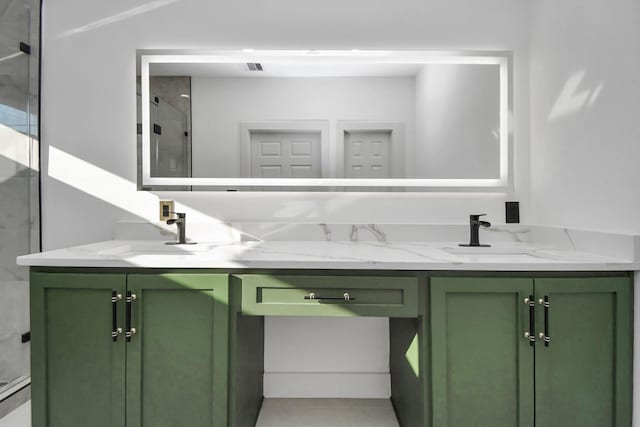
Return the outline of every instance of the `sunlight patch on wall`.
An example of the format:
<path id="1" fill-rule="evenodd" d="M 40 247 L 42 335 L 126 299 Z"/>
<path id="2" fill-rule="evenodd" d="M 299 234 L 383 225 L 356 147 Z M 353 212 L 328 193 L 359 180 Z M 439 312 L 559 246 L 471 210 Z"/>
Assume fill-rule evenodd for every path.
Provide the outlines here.
<path id="1" fill-rule="evenodd" d="M 48 175 L 61 182 L 136 215 L 143 218 L 153 218 L 158 201 L 158 197 L 149 192 L 136 192 L 136 184 L 101 168 L 65 152 L 51 145 L 49 149 L 49 162 Z"/>
<path id="2" fill-rule="evenodd" d="M 23 166 L 38 171 L 38 164 L 31 165 L 30 149 L 31 145 L 29 136 L 7 126 L 0 124 L 0 155 L 14 162 Z M 37 140 L 34 141 L 37 147 Z M 2 175 L 1 170 L 0 175 Z"/>
<path id="3" fill-rule="evenodd" d="M 157 0 L 147 4 L 136 7 L 114 15 L 93 22 L 64 32 L 59 35 L 58 38 L 63 38 L 86 32 L 120 21 L 157 9 L 178 1 L 180 0 Z"/>
<path id="4" fill-rule="evenodd" d="M 152 222 L 158 221 L 158 210 L 159 196 L 146 191 L 137 191 L 137 184 L 112 173 L 55 147 L 51 146 L 49 150 L 48 163 L 48 175 L 53 178 L 69 186 L 135 215 L 144 220 Z M 218 219 L 199 211 L 176 202 L 176 211 L 183 212 L 188 212 L 188 221 L 195 223 L 221 223 Z"/>
<path id="5" fill-rule="evenodd" d="M 577 113 L 586 107 L 591 109 L 601 94 L 604 84 L 601 82 L 592 88 L 579 90 L 581 85 L 582 87 L 586 73 L 583 69 L 575 73 L 569 77 L 555 103 L 554 104 L 548 117 L 548 121 L 554 121 Z"/>
<path id="6" fill-rule="evenodd" d="M 405 354 L 405 357 L 409 365 L 412 369 L 416 377 L 419 378 L 420 374 L 419 359 L 420 361 L 419 354 L 419 338 L 416 332 L 412 341 Z"/>

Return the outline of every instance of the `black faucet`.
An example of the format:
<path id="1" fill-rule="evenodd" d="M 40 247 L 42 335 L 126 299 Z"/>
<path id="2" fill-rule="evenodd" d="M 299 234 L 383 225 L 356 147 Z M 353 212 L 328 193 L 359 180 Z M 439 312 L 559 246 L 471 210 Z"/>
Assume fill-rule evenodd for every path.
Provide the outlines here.
<path id="1" fill-rule="evenodd" d="M 167 242 L 167 244 L 187 244 L 186 237 L 186 214 L 184 213 L 170 212 L 175 214 L 179 217 L 175 219 L 170 219 L 165 222 L 169 225 L 177 224 L 178 231 L 177 240 L 176 242 Z"/>
<path id="2" fill-rule="evenodd" d="M 491 226 L 490 222 L 479 220 L 480 217 L 487 214 L 471 214 L 469 220 L 470 218 L 470 240 L 469 244 L 459 244 L 459 246 L 472 247 L 488 247 L 491 245 L 485 244 L 479 244 L 479 226 L 487 227 Z"/>

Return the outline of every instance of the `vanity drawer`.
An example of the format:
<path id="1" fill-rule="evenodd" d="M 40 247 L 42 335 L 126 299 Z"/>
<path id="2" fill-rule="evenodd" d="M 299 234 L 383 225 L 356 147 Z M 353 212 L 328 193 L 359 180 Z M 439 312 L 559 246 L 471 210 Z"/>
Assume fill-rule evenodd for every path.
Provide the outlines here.
<path id="1" fill-rule="evenodd" d="M 242 313 L 250 315 L 336 316 L 418 317 L 418 286 L 416 277 L 316 276 L 276 275 L 256 275 L 250 274 L 235 276 L 241 281 L 242 291 Z"/>

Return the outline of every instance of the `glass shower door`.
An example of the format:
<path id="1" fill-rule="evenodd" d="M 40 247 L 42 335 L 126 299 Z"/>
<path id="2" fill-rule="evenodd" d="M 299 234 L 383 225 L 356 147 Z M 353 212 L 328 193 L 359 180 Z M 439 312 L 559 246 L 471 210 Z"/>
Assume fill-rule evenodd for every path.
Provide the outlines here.
<path id="1" fill-rule="evenodd" d="M 0 3 L 0 333 L 0 417 L 28 398 L 28 389 L 30 370 L 28 333 L 29 329 L 29 301 L 28 268 L 16 266 L 16 256 L 39 251 L 39 166 L 38 115 L 39 89 L 39 0 L 5 0 Z"/>

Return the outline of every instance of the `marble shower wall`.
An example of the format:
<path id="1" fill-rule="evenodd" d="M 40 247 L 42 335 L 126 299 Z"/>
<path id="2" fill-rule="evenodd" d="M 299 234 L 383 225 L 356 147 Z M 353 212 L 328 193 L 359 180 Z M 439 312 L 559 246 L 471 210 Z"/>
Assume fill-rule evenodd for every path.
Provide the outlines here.
<path id="1" fill-rule="evenodd" d="M 29 345 L 21 343 L 21 335 L 29 330 L 29 304 L 28 269 L 16 265 L 16 256 L 39 251 L 39 193 L 38 172 L 39 154 L 38 150 L 39 54 L 39 0 L 5 0 L 0 3 L 0 382 L 9 382 L 17 377 L 29 375 Z"/>

